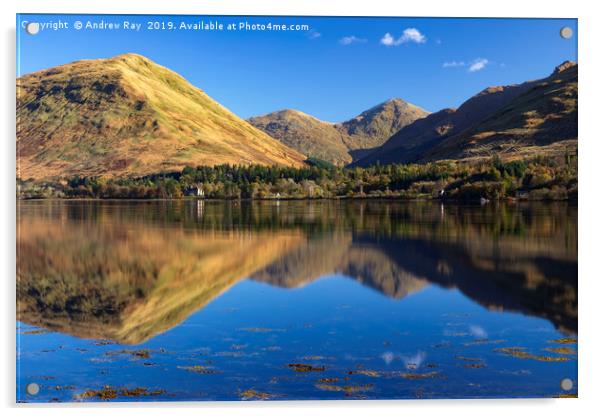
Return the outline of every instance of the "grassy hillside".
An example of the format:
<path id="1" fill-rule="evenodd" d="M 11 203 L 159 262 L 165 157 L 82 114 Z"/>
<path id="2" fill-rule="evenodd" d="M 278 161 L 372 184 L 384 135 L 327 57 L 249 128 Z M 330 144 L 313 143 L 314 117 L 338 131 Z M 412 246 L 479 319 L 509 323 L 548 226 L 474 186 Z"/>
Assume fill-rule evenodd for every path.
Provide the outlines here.
<path id="1" fill-rule="evenodd" d="M 328 123 L 296 110 L 284 110 L 252 118 L 248 122 L 288 146 L 310 157 L 318 158 L 339 165 L 344 165 L 351 162 L 352 158 L 344 141 L 346 134 L 335 127 L 332 123 Z"/>
<path id="2" fill-rule="evenodd" d="M 108 59 L 80 61 L 23 76 L 17 80 L 17 134 L 18 176 L 24 179 L 69 176 L 77 174 L 114 176 L 137 175 L 182 169 L 185 165 L 212 165 L 226 163 L 302 166 L 304 156 L 278 142 L 229 111 L 177 74 L 139 55 L 127 54 Z"/>

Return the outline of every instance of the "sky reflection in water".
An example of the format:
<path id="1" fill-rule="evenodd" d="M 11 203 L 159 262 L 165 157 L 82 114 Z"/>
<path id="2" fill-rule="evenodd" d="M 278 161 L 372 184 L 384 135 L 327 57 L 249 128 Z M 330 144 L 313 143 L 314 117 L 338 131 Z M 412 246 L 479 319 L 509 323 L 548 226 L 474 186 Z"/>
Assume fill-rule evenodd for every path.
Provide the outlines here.
<path id="1" fill-rule="evenodd" d="M 22 202 L 19 209 L 18 266 L 18 401 L 119 400 L 182 400 L 521 397 L 545 397 L 576 393 L 577 267 L 577 209 L 566 204 L 510 206 L 444 206 L 428 203 L 370 202 L 281 202 L 277 203 L 159 202 Z M 27 395 L 24 388 L 33 381 L 41 386 L 39 395 Z M 559 385 L 564 378 L 572 379 L 575 387 L 566 393 Z"/>

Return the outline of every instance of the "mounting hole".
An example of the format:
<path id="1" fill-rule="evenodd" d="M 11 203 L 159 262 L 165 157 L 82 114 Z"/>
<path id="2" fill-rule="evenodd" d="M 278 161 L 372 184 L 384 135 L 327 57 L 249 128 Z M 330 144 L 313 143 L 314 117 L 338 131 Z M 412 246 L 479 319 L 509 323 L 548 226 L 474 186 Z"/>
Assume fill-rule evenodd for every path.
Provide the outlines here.
<path id="1" fill-rule="evenodd" d="M 26 386 L 26 390 L 29 395 L 36 395 L 39 393 L 40 389 L 39 385 L 36 383 L 31 383 Z"/>
<path id="2" fill-rule="evenodd" d="M 560 36 L 564 39 L 570 39 L 573 35 L 573 30 L 569 27 L 562 27 L 560 31 Z"/>
<path id="3" fill-rule="evenodd" d="M 570 391 L 573 387 L 573 382 L 571 379 L 567 378 L 566 378 L 561 381 L 561 388 L 566 391 Z"/>
<path id="4" fill-rule="evenodd" d="M 25 28 L 27 33 L 31 35 L 34 35 L 38 33 L 40 29 L 39 23 L 33 22 L 28 22 Z"/>

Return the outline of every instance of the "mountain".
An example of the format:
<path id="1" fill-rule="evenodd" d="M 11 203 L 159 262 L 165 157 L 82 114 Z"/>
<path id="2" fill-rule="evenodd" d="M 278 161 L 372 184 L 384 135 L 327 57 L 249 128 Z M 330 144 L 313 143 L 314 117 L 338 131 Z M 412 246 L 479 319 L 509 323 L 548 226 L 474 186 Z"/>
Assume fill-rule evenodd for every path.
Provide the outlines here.
<path id="1" fill-rule="evenodd" d="M 261 116 L 253 117 L 247 120 L 253 125 L 285 144 L 310 157 L 315 157 L 340 165 L 348 164 L 357 157 L 365 154 L 367 149 L 375 148 L 382 144 L 397 131 L 416 120 L 426 116 L 428 112 L 412 104 L 406 102 L 398 98 L 394 98 L 371 108 L 350 120 L 340 123 L 332 123 L 326 122 L 296 110 L 281 110 Z"/>
<path id="2" fill-rule="evenodd" d="M 517 155 L 528 155 L 535 150 L 540 154 L 552 152 L 563 152 L 567 148 L 577 148 L 577 63 L 566 62 L 556 68 L 550 76 L 540 80 L 526 82 L 522 84 L 487 88 L 465 102 L 457 109 L 445 109 L 418 120 L 400 130 L 378 149 L 354 163 L 361 166 L 376 164 L 422 162 L 444 159 L 458 159 L 488 157 L 494 154 L 510 157 Z"/>
<path id="3" fill-rule="evenodd" d="M 344 133 L 340 131 L 331 123 L 325 122 L 297 110 L 282 110 L 262 116 L 254 117 L 248 120 L 251 124 L 286 145 L 308 156 L 316 157 L 340 165 L 350 163 L 352 159 L 343 140 Z"/>
<path id="4" fill-rule="evenodd" d="M 398 98 L 393 98 L 372 108 L 349 120 L 342 123 L 337 126 L 348 136 L 344 140 L 348 148 L 352 150 L 373 148 L 381 145 L 389 138 L 398 131 L 417 120 L 427 116 L 429 113 L 419 107 Z"/>
<path id="5" fill-rule="evenodd" d="M 176 73 L 137 54 L 125 54 L 108 59 L 84 60 L 29 74 L 17 79 L 17 138 L 18 176 L 23 179 L 37 179 L 77 175 L 138 176 L 157 172 L 178 170 L 187 165 L 250 164 L 301 166 L 305 157 L 282 144 L 238 117 Z"/>

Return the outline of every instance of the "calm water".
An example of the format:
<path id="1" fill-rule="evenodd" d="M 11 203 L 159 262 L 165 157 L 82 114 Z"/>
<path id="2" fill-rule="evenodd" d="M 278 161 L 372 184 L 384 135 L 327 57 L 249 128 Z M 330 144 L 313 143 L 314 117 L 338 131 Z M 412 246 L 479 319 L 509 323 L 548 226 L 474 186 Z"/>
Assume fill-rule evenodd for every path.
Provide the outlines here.
<path id="1" fill-rule="evenodd" d="M 240 400 L 548 397 L 577 394 L 577 208 L 566 204 L 466 206 L 394 202 L 168 202 L 26 201 L 18 207 L 17 356 L 17 400 L 25 401 Z M 41 389 L 35 396 L 25 392 L 29 383 L 37 383 Z M 570 390 L 560 388 L 563 378 L 574 382 Z"/>

